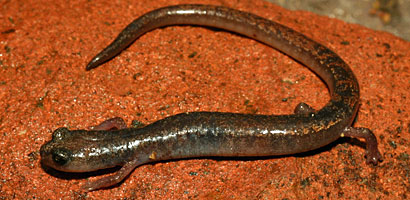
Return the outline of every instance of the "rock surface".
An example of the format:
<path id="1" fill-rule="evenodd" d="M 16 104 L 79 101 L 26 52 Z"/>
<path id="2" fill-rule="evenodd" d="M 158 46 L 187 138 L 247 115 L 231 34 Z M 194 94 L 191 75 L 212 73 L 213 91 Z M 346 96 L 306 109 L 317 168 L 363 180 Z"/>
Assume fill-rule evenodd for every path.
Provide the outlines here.
<path id="1" fill-rule="evenodd" d="M 407 199 L 409 192 L 409 153 L 410 125 L 409 121 L 410 89 L 410 43 L 388 33 L 376 31 L 356 25 L 302 11 L 290 11 L 265 1 L 241 0 L 233 2 L 220 0 L 184 1 L 69 1 L 5 1 L 0 5 L 0 129 L 3 136 L 0 145 L 0 198 L 33 199 L 126 199 L 323 199 Z M 254 13 L 291 27 L 332 49 L 351 66 L 360 83 L 362 103 L 354 126 L 371 128 L 377 136 L 384 161 L 377 166 L 365 165 L 364 144 L 354 139 L 341 139 L 317 151 L 297 155 L 259 159 L 195 159 L 149 164 L 139 167 L 118 187 L 87 193 L 79 192 L 80 185 L 86 182 L 85 177 L 95 181 L 95 176 L 73 174 L 47 173 L 40 165 L 39 149 L 42 144 L 50 139 L 52 131 L 63 126 L 73 129 L 85 128 L 115 116 L 123 117 L 129 124 L 133 120 L 150 123 L 168 116 L 187 111 L 213 111 L 270 114 L 290 114 L 298 103 L 303 101 L 318 109 L 328 101 L 329 95 L 323 82 L 309 70 L 280 52 L 252 40 L 226 32 L 191 26 L 176 26 L 158 29 L 144 35 L 118 57 L 90 72 L 84 70 L 86 64 L 94 55 L 111 42 L 122 29 L 135 18 L 153 9 L 168 5 L 190 2 L 222 5 Z"/>

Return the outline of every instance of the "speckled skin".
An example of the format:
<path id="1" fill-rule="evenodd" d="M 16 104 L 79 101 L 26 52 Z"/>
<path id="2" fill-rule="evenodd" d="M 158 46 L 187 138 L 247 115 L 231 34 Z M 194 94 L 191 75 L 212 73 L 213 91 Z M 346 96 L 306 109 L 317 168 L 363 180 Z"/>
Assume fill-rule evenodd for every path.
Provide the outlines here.
<path id="1" fill-rule="evenodd" d="M 207 156 L 259 156 L 292 154 L 312 150 L 328 144 L 341 137 L 347 136 L 365 138 L 367 145 L 367 163 L 377 164 L 381 159 L 375 136 L 369 129 L 350 127 L 357 112 L 359 104 L 359 88 L 357 80 L 348 65 L 334 52 L 290 28 L 252 14 L 224 7 L 205 5 L 179 5 L 157 9 L 140 17 L 126 27 L 119 35 L 116 40 L 94 58 L 87 66 L 87 70 L 93 69 L 117 55 L 141 35 L 155 28 L 171 25 L 188 24 L 210 26 L 232 31 L 260 41 L 281 51 L 304 64 L 321 77 L 329 87 L 331 99 L 323 108 L 317 111 L 302 103 L 296 108 L 294 115 L 257 115 L 233 113 L 201 112 L 183 113 L 165 118 L 141 128 L 126 128 L 122 120 L 116 118 L 97 126 L 97 130 L 69 130 L 61 127 L 54 132 L 52 140 L 42 146 L 40 150 L 43 164 L 61 171 L 74 172 L 84 172 L 107 168 L 119 165 L 124 165 L 116 174 L 87 184 L 83 188 L 88 191 L 112 185 L 121 181 L 136 167 L 145 163 L 161 160 Z M 113 127 L 120 130 L 106 130 Z"/>

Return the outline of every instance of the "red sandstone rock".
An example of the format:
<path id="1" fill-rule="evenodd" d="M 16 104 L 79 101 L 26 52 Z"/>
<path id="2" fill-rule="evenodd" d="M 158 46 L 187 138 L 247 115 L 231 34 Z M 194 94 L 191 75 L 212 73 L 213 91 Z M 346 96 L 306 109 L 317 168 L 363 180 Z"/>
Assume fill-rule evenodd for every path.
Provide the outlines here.
<path id="1" fill-rule="evenodd" d="M 188 1 L 86 1 L 70 2 L 60 1 L 6 1 L 0 4 L 0 129 L 3 136 L 0 145 L 0 197 L 24 199 L 30 198 L 51 199 L 60 198 L 77 199 L 85 197 L 100 199 L 136 198 L 147 199 L 172 199 L 189 198 L 212 199 L 315 199 L 325 198 L 360 199 L 408 198 L 409 135 L 410 73 L 410 43 L 388 33 L 375 31 L 356 25 L 302 11 L 290 11 L 264 1 L 194 1 L 198 3 L 223 5 L 250 12 L 279 22 L 305 34 L 335 51 L 351 66 L 360 83 L 362 104 L 355 125 L 372 129 L 377 137 L 385 160 L 377 167 L 365 165 L 363 144 L 356 140 L 342 139 L 320 150 L 300 155 L 250 160 L 228 160 L 198 159 L 156 163 L 139 167 L 118 187 L 86 194 L 79 192 L 79 186 L 85 182 L 84 176 L 66 174 L 54 176 L 44 171 L 39 162 L 39 147 L 50 138 L 52 131 L 58 127 L 67 126 L 74 129 L 85 128 L 115 116 L 123 117 L 129 123 L 134 119 L 147 123 L 178 113 L 190 111 L 222 111 L 267 114 L 289 114 L 301 100 L 319 109 L 329 98 L 325 84 L 306 68 L 279 52 L 255 41 L 229 33 L 197 27 L 177 26 L 158 29 L 144 35 L 121 55 L 97 69 L 86 73 L 84 69 L 86 64 L 97 52 L 110 43 L 123 28 L 135 18 L 150 10 L 172 4 L 192 2 Z"/>

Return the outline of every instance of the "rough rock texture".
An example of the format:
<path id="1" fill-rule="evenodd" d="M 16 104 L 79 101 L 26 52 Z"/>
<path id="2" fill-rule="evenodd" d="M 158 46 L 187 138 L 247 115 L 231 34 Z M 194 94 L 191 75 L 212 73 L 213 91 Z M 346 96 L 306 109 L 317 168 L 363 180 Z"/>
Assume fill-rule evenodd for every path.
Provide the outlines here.
<path id="1" fill-rule="evenodd" d="M 0 130 L 3 137 L 0 143 L 0 198 L 37 199 L 59 198 L 74 199 L 90 198 L 105 199 L 121 198 L 160 199 L 200 198 L 205 199 L 307 199 L 335 198 L 350 199 L 407 199 L 409 190 L 410 81 L 410 43 L 384 32 L 379 32 L 307 12 L 290 11 L 263 1 L 246 0 L 234 1 L 163 1 L 74 1 L 16 1 L 0 2 Z M 222 5 L 254 13 L 279 22 L 305 34 L 337 52 L 352 68 L 360 82 L 362 104 L 354 126 L 371 128 L 377 136 L 385 161 L 375 167 L 365 164 L 363 143 L 355 139 L 343 139 L 316 151 L 297 155 L 259 159 L 197 159 L 155 163 L 138 167 L 119 187 L 87 193 L 80 192 L 78 187 L 88 179 L 96 180 L 93 174 L 47 173 L 39 164 L 39 147 L 51 138 L 51 132 L 62 125 L 73 129 L 84 128 L 115 116 L 123 117 L 129 124 L 133 119 L 148 123 L 175 114 L 188 111 L 222 111 L 267 114 L 289 114 L 299 102 L 303 101 L 318 109 L 330 98 L 323 82 L 306 68 L 279 52 L 255 41 L 229 33 L 199 27 L 177 26 L 159 29 L 146 34 L 115 59 L 97 69 L 87 72 L 83 68 L 94 55 L 113 40 L 120 31 L 137 16 L 156 8 L 168 5 L 189 2 Z"/>

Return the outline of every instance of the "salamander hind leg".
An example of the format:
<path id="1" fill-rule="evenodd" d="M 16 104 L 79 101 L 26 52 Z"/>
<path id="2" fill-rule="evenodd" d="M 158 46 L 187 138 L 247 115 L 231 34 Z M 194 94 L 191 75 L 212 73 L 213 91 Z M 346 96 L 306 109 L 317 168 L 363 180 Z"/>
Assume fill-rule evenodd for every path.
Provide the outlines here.
<path id="1" fill-rule="evenodd" d="M 306 114 L 315 112 L 315 109 L 314 109 L 310 106 L 307 104 L 303 102 L 300 103 L 295 107 L 294 112 L 296 114 Z"/>
<path id="2" fill-rule="evenodd" d="M 116 118 L 113 118 L 106 120 L 99 124 L 98 125 L 89 127 L 89 129 L 94 130 L 102 130 L 119 129 L 123 129 L 127 128 L 127 126 L 125 122 L 122 118 L 118 117 L 114 117 Z"/>
<path id="3" fill-rule="evenodd" d="M 366 163 L 368 164 L 373 163 L 371 164 L 377 165 L 379 161 L 382 161 L 382 157 L 378 149 L 378 145 L 377 140 L 375 136 L 369 129 L 365 128 L 358 128 L 348 127 L 341 133 L 341 137 L 349 137 L 364 138 L 366 142 Z"/>

